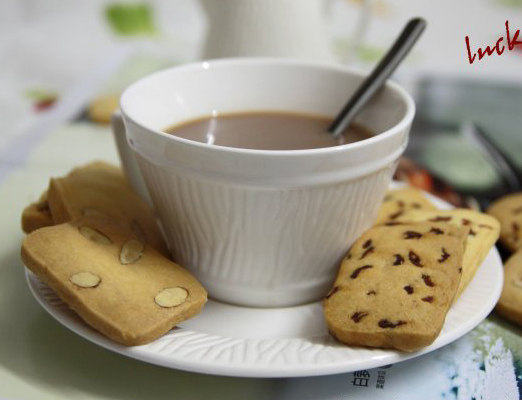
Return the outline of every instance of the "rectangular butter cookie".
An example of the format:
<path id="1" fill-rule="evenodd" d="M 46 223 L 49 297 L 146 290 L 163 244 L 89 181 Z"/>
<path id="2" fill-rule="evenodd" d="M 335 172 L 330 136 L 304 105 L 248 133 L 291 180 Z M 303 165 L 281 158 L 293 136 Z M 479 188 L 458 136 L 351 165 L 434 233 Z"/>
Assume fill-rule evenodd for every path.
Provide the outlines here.
<path id="1" fill-rule="evenodd" d="M 166 256 L 169 255 L 162 235 L 158 227 L 155 216 L 150 208 L 129 186 L 120 168 L 104 162 L 97 161 L 74 169 L 64 177 L 51 179 L 48 191 L 48 202 L 54 223 L 58 224 L 89 215 L 101 215 L 110 217 L 122 222 L 132 229 L 139 237 Z"/>
<path id="2" fill-rule="evenodd" d="M 400 217 L 409 210 L 416 209 L 435 210 L 437 209 L 425 196 L 422 191 L 414 188 L 407 187 L 407 188 L 388 190 L 379 209 L 377 217 L 374 223 L 375 225 L 393 221 Z"/>
<path id="3" fill-rule="evenodd" d="M 498 222 L 494 217 L 473 210 L 465 209 L 453 209 L 451 210 L 439 210 L 435 211 L 425 210 L 410 210 L 395 220 L 401 222 L 431 221 L 432 222 L 447 222 L 456 226 L 464 226 L 469 228 L 469 233 L 465 243 L 465 248 L 462 266 L 463 270 L 461 281 L 457 293 L 458 298 L 474 276 L 478 268 L 490 250 L 497 240 L 499 236 L 500 227 Z"/>
<path id="4" fill-rule="evenodd" d="M 459 284 L 464 243 L 468 230 L 447 224 L 426 222 L 391 226 L 383 225 L 374 227 L 367 231 L 355 242 L 342 264 L 333 288 L 324 300 L 324 312 L 327 325 L 332 335 L 341 342 L 350 345 L 397 349 L 404 351 L 414 351 L 431 344 L 439 334 Z"/>
<path id="5" fill-rule="evenodd" d="M 47 199 L 47 191 L 45 191 L 40 197 L 38 201 L 31 204 L 24 208 L 21 218 L 21 223 L 22 229 L 24 233 L 29 233 L 33 231 L 42 227 L 55 225 L 54 224 Z"/>
<path id="6" fill-rule="evenodd" d="M 21 252 L 24 264 L 44 282 L 88 324 L 112 340 L 127 346 L 144 344 L 152 341 L 164 334 L 180 322 L 193 316 L 201 310 L 207 299 L 207 293 L 201 285 L 188 271 L 164 257 L 149 245 L 145 243 L 128 228 L 104 217 L 88 216 L 67 223 L 39 229 L 28 235 L 23 242 Z"/>

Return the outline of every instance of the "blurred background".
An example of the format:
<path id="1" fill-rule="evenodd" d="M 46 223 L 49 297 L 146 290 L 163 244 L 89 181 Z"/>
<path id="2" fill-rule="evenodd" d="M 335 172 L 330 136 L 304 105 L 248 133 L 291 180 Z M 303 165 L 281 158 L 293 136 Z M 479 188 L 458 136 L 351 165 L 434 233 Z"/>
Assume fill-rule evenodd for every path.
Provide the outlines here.
<path id="1" fill-rule="evenodd" d="M 469 36 L 472 50 L 494 44 L 505 33 L 505 22 L 509 21 L 512 38 L 522 26 L 522 0 L 345 0 L 242 0 L 251 4 L 241 11 L 238 0 L 152 0 L 148 1 L 72 0 L 3 0 L 0 4 L 0 154 L 5 156 L 15 142 L 38 126 L 54 129 L 58 123 L 87 126 L 96 134 L 109 134 L 108 120 L 124 87 L 136 79 L 158 69 L 211 56 L 246 55 L 273 55 L 323 59 L 370 71 L 410 17 L 422 15 L 428 22 L 428 28 L 412 53 L 394 77 L 414 95 L 417 102 L 417 116 L 412 131 L 411 142 L 397 177 L 430 191 L 439 193 L 456 204 L 484 205 L 501 194 L 522 189 L 522 46 L 469 63 L 464 37 Z M 327 43 L 323 53 L 311 51 L 323 35 Z M 305 8 L 312 7 L 321 17 L 312 21 Z M 16 157 L 9 153 L 8 162 L 17 163 Z M 477 202 L 466 201 L 472 196 Z"/>

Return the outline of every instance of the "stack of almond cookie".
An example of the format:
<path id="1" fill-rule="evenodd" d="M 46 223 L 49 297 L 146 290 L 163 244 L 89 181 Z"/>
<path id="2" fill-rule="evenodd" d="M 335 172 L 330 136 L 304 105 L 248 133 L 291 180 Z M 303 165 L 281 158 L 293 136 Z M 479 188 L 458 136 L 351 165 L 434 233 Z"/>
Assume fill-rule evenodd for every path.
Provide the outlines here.
<path id="1" fill-rule="evenodd" d="M 51 180 L 48 190 L 39 200 L 25 209 L 22 216 L 22 227 L 28 235 L 23 242 L 21 253 L 25 265 L 43 281 L 87 323 L 106 336 L 119 343 L 126 345 L 139 345 L 155 340 L 180 322 L 198 313 L 206 302 L 207 293 L 195 278 L 187 271 L 167 258 L 168 253 L 152 212 L 146 204 L 130 189 L 120 169 L 102 162 L 95 162 L 73 170 L 65 177 Z"/>
<path id="2" fill-rule="evenodd" d="M 497 218 L 500 222 L 500 243 L 511 253 L 511 257 L 507 260 L 504 266 L 504 284 L 502 293 L 496 307 L 496 311 L 509 320 L 522 327 L 522 193 L 516 193 L 502 197 L 491 205 L 487 211 L 488 213 Z"/>
<path id="3" fill-rule="evenodd" d="M 354 243 L 343 262 L 333 287 L 324 302 L 325 318 L 330 331 L 339 341 L 351 345 L 398 349 L 404 351 L 415 351 L 432 343 L 440 333 L 447 313 L 453 302 L 466 287 L 499 235 L 499 223 L 494 217 L 469 210 L 459 209 L 445 211 L 437 210 L 424 196 L 421 192 L 413 189 L 403 189 L 390 192 L 385 198 L 378 215 L 377 224 L 365 233 Z"/>

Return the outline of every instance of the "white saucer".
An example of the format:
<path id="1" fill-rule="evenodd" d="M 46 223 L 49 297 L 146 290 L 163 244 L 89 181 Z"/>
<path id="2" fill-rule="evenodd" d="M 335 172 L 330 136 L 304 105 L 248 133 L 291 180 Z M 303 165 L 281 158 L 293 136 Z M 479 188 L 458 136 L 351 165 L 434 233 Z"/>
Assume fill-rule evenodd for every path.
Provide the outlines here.
<path id="1" fill-rule="evenodd" d="M 442 332 L 432 345 L 414 353 L 405 353 L 384 350 L 348 347 L 335 342 L 327 332 L 320 303 L 287 308 L 262 309 L 238 307 L 210 300 L 200 315 L 184 323 L 159 339 L 147 345 L 132 347 L 124 347 L 109 340 L 88 326 L 57 297 L 52 290 L 42 283 L 30 271 L 26 270 L 27 282 L 33 294 L 43 308 L 62 324 L 79 335 L 105 348 L 130 357 L 166 367 L 210 374 L 249 377 L 289 377 L 325 375 L 372 368 L 405 360 L 433 351 L 461 337 L 482 321 L 494 307 L 500 295 L 503 279 L 502 263 L 497 250 L 493 247 L 466 290 L 449 311 Z"/>

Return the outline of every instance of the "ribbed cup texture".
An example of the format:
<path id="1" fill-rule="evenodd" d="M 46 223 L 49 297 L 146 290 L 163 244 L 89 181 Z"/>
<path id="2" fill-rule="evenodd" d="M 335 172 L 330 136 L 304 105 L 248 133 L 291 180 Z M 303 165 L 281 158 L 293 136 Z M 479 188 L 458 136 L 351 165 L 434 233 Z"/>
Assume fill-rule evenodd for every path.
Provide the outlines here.
<path id="1" fill-rule="evenodd" d="M 140 163 L 159 216 L 164 226 L 167 238 L 176 261 L 193 272 L 204 283 L 210 283 L 207 289 L 212 297 L 230 302 L 264 306 L 255 300 L 256 296 L 266 297 L 271 293 L 283 293 L 289 300 L 282 303 L 295 304 L 291 299 L 293 291 L 307 292 L 305 301 L 317 300 L 323 293 L 316 293 L 333 280 L 339 263 L 351 244 L 371 223 L 393 171 L 391 166 L 354 181 L 330 185 L 287 189 L 267 189 L 229 185 L 176 174 L 162 169 L 141 158 Z M 233 293 L 236 287 L 249 290 L 248 299 L 241 301 L 242 294 Z"/>

